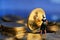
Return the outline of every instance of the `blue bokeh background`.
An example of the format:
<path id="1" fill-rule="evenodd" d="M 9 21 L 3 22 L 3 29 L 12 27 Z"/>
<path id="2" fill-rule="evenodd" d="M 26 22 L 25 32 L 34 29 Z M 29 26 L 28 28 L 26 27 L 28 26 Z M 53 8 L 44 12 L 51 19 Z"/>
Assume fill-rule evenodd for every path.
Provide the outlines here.
<path id="1" fill-rule="evenodd" d="M 18 15 L 24 18 L 27 18 L 31 11 L 35 8 L 40 8 L 44 9 L 47 17 L 47 20 L 54 21 L 55 21 L 59 20 L 60 22 L 60 0 L 0 0 L 0 17 L 1 17 L 7 14 Z"/>

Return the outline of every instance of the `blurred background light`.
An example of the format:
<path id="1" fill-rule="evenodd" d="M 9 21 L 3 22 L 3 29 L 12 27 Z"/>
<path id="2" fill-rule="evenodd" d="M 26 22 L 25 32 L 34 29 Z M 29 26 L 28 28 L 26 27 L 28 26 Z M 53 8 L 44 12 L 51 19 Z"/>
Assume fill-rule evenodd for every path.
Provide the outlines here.
<path id="1" fill-rule="evenodd" d="M 60 4 L 60 0 L 51 0 L 52 3 L 55 3 Z"/>
<path id="2" fill-rule="evenodd" d="M 51 19 L 55 21 L 58 20 L 58 16 L 54 15 L 50 18 L 53 18 Z"/>
<path id="3" fill-rule="evenodd" d="M 8 14 L 18 15 L 24 18 L 28 18 L 28 16 L 33 9 L 36 8 L 43 8 L 41 9 L 45 10 L 46 14 L 48 20 L 52 20 L 51 19 L 52 16 L 50 16 L 54 14 L 55 15 L 58 17 L 60 17 L 59 14 L 60 16 L 60 0 L 0 0 L 0 17 L 5 15 Z M 56 5 L 56 3 L 57 3 L 57 4 Z M 57 14 L 58 15 L 56 15 L 56 14 Z M 55 19 L 54 18 L 54 20 L 55 20 Z"/>

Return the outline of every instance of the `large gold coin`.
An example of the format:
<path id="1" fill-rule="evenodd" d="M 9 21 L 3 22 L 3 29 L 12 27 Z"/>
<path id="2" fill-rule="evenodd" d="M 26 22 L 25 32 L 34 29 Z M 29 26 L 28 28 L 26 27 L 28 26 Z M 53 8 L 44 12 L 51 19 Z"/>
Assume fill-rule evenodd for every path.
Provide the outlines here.
<path id="1" fill-rule="evenodd" d="M 45 14 L 44 10 L 40 8 L 37 8 L 33 10 L 32 11 L 29 16 L 28 19 L 28 28 L 29 26 L 30 30 L 34 30 L 40 27 L 41 27 L 41 26 L 43 22 L 42 23 L 43 15 L 45 15 Z M 36 22 L 37 26 L 35 28 L 33 25 L 32 27 L 34 20 L 35 22 L 34 17 L 37 12 L 39 14 L 37 14 L 39 19 L 40 20 Z"/>

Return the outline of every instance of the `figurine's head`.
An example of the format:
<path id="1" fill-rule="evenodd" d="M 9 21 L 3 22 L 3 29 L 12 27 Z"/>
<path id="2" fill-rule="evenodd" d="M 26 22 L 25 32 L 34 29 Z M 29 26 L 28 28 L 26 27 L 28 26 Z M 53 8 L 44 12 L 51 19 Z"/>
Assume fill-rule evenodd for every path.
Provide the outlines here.
<path id="1" fill-rule="evenodd" d="M 46 18 L 44 17 L 46 16 L 42 15 L 43 18 Z"/>

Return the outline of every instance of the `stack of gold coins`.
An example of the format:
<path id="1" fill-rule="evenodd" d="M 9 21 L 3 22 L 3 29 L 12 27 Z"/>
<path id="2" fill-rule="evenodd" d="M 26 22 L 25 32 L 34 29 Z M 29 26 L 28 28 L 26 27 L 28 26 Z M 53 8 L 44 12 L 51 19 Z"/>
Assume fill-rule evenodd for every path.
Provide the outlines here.
<path id="1" fill-rule="evenodd" d="M 3 31 L 7 34 L 12 34 L 14 37 L 19 38 L 23 38 L 23 36 L 24 36 L 26 32 L 26 28 L 25 28 L 24 24 L 20 24 L 11 22 L 12 23 L 8 22 L 4 22 L 6 23 L 2 23 L 2 27 L 3 25 L 2 30 L 5 30 Z"/>
<path id="2" fill-rule="evenodd" d="M 49 26 L 49 30 L 55 32 L 59 30 L 58 26 L 56 25 L 51 25 L 53 26 Z"/>
<path id="3" fill-rule="evenodd" d="M 24 20 L 19 20 L 17 21 L 15 22 L 17 23 L 24 24 Z"/>
<path id="4" fill-rule="evenodd" d="M 16 27 L 18 28 L 14 28 L 16 32 L 16 36 L 14 36 L 18 39 L 23 39 L 23 37 L 24 37 L 26 33 L 26 29 L 23 27 Z"/>
<path id="5" fill-rule="evenodd" d="M 21 32 L 25 33 L 26 31 L 27 30 L 23 27 L 17 27 L 15 28 L 14 28 L 16 32 L 16 33 Z"/>
<path id="6" fill-rule="evenodd" d="M 20 33 L 16 34 L 15 38 L 19 39 L 23 39 L 25 37 L 26 33 L 24 33 L 18 32 Z"/>

